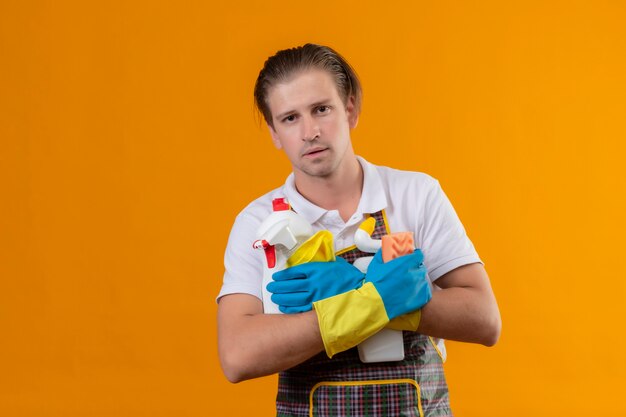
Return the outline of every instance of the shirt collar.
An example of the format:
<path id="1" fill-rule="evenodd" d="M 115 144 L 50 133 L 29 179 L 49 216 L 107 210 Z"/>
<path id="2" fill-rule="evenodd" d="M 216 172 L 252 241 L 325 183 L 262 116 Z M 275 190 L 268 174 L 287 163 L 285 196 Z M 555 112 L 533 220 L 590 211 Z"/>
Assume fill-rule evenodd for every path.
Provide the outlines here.
<path id="1" fill-rule="evenodd" d="M 298 192 L 295 185 L 295 176 L 293 172 L 287 177 L 284 188 L 284 194 L 292 208 L 300 215 L 304 217 L 310 224 L 315 224 L 319 219 L 328 211 L 313 204 Z"/>
<path id="2" fill-rule="evenodd" d="M 363 158 L 357 155 L 357 159 L 361 165 L 364 175 L 364 180 L 362 193 L 356 214 L 375 213 L 387 207 L 386 193 L 383 187 L 381 178 L 376 166 L 368 162 Z M 293 172 L 286 179 L 284 189 L 284 193 L 294 210 L 303 217 L 311 224 L 316 223 L 328 210 L 319 207 L 309 201 L 298 192 L 295 186 L 295 177 Z"/>
<path id="3" fill-rule="evenodd" d="M 361 164 L 364 174 L 364 181 L 362 193 L 357 212 L 359 214 L 373 214 L 387 207 L 388 204 L 386 196 L 386 191 L 383 186 L 383 182 L 376 166 L 370 163 L 358 155 L 357 158 Z"/>

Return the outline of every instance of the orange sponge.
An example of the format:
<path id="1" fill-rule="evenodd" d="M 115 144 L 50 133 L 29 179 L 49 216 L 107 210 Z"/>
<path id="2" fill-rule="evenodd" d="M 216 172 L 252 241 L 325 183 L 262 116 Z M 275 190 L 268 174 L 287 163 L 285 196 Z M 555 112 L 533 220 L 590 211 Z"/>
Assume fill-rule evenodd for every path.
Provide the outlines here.
<path id="1" fill-rule="evenodd" d="M 398 232 L 382 236 L 382 254 L 383 262 L 387 262 L 400 256 L 412 253 L 415 250 L 413 236 L 411 232 Z"/>

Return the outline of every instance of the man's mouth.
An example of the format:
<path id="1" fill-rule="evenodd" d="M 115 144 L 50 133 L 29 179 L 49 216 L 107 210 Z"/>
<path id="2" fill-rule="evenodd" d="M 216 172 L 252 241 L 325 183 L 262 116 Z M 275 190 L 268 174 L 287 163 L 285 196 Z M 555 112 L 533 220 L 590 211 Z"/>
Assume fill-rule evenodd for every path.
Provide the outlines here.
<path id="1" fill-rule="evenodd" d="M 323 147 L 317 147 L 306 150 L 303 154 L 303 156 L 308 157 L 313 157 L 327 150 L 329 148 Z"/>

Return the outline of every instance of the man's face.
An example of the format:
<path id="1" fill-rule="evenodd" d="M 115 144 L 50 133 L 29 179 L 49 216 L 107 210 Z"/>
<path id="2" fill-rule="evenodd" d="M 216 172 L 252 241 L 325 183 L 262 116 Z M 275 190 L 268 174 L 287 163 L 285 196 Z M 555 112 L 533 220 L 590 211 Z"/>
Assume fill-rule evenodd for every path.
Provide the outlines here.
<path id="1" fill-rule="evenodd" d="M 341 167 L 342 163 L 346 163 L 346 155 L 353 154 L 350 138 L 350 129 L 356 127 L 358 116 L 354 109 L 353 98 L 349 99 L 347 105 L 343 104 L 331 75 L 327 71 L 312 69 L 298 73 L 288 81 L 274 85 L 268 92 L 268 104 L 272 115 L 274 127 L 268 126 L 276 148 L 284 150 L 292 165 L 297 178 L 303 175 L 311 177 L 329 177 Z"/>

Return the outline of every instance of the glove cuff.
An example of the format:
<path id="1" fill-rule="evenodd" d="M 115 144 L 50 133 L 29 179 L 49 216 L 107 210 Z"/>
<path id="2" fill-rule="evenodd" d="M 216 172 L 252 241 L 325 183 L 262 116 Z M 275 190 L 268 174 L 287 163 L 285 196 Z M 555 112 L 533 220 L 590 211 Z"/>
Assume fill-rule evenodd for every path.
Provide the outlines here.
<path id="1" fill-rule="evenodd" d="M 318 301 L 313 303 L 318 319 L 320 331 L 326 352 L 329 358 L 338 353 L 354 347 L 383 328 L 389 321 L 382 298 L 372 283 L 365 283 L 361 288 Z"/>
<path id="2" fill-rule="evenodd" d="M 405 330 L 415 332 L 417 331 L 421 318 L 421 309 L 416 310 L 416 311 L 397 317 L 390 321 L 386 328 L 397 330 Z"/>

